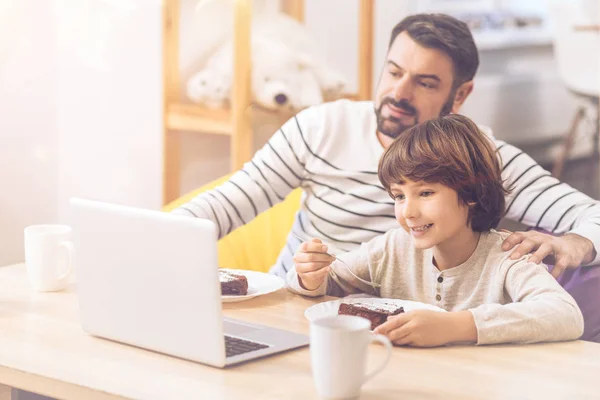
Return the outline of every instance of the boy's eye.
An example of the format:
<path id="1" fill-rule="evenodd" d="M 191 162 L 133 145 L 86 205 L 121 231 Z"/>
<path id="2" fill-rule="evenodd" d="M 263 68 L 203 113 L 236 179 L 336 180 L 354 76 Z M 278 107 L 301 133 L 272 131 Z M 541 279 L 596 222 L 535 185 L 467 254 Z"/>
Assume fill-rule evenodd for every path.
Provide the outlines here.
<path id="1" fill-rule="evenodd" d="M 394 195 L 393 199 L 397 201 L 399 200 L 403 200 L 404 199 L 404 195 L 402 194 L 397 194 L 395 195 Z"/>
<path id="2" fill-rule="evenodd" d="M 431 191 L 425 191 L 421 193 L 421 196 L 426 197 L 428 197 L 432 195 L 434 193 Z"/>

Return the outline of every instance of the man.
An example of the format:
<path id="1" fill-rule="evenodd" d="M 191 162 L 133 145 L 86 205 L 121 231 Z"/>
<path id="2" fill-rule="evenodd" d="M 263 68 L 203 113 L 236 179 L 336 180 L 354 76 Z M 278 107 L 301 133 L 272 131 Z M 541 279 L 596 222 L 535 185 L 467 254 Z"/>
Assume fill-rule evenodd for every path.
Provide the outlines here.
<path id="1" fill-rule="evenodd" d="M 301 187 L 304 192 L 301 209 L 296 216 L 292 231 L 304 239 L 320 238 L 329 245 L 329 251 L 336 253 L 356 249 L 360 244 L 395 227 L 394 204 L 376 177 L 378 161 L 383 152 L 400 133 L 419 122 L 450 113 L 457 113 L 473 89 L 473 79 L 479 64 L 476 46 L 467 25 L 447 15 L 433 14 L 408 16 L 393 29 L 386 61 L 378 84 L 375 102 L 356 102 L 345 100 L 325 104 L 304 110 L 284 124 L 252 159 L 226 183 L 212 191 L 200 195 L 173 212 L 181 214 L 210 219 L 218 224 L 219 238 L 251 220 L 258 214 L 282 200 L 295 188 Z M 513 190 L 507 197 L 506 217 L 562 236 L 546 235 L 535 231 L 513 233 L 503 244 L 504 251 L 513 248 L 513 259 L 532 252 L 531 260 L 539 262 L 552 255 L 555 266 L 552 274 L 557 277 L 567 268 L 599 262 L 597 250 L 600 246 L 600 203 L 553 178 L 530 157 L 512 145 L 496 140 L 503 167 L 502 173 L 506 187 Z M 290 233 L 287 242 L 271 272 L 283 277 L 293 264 L 292 258 L 301 242 Z"/>

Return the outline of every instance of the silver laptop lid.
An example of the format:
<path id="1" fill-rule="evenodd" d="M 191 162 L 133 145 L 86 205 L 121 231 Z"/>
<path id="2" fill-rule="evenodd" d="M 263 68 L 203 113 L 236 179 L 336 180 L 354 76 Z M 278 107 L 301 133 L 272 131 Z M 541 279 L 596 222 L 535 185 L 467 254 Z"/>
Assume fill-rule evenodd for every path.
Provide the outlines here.
<path id="1" fill-rule="evenodd" d="M 88 333 L 184 358 L 217 366 L 225 365 L 225 355 L 217 255 L 217 234 L 214 224 L 210 221 L 147 210 L 81 199 L 71 199 L 73 238 L 75 246 L 75 266 L 82 327 Z"/>

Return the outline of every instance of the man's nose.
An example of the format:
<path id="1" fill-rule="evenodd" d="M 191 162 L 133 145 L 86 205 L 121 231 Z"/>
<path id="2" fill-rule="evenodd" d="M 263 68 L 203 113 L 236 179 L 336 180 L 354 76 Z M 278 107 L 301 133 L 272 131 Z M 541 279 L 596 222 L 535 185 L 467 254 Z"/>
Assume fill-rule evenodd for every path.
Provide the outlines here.
<path id="1" fill-rule="evenodd" d="M 395 101 L 400 101 L 404 99 L 410 101 L 412 100 L 413 94 L 413 88 L 412 83 L 410 79 L 406 73 L 402 77 L 395 82 L 394 91 L 394 97 Z"/>

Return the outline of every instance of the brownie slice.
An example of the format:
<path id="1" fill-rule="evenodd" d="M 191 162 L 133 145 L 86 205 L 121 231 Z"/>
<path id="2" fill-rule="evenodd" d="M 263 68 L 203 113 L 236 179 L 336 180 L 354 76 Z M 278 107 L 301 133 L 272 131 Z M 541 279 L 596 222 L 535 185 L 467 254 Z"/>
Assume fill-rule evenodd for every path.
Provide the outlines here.
<path id="1" fill-rule="evenodd" d="M 228 271 L 219 270 L 219 277 L 221 285 L 221 289 L 222 295 L 247 295 L 248 287 L 248 281 L 246 276 L 239 274 L 232 273 Z"/>
<path id="2" fill-rule="evenodd" d="M 397 315 L 404 312 L 404 308 L 390 303 L 341 303 L 338 310 L 338 314 L 343 315 L 353 315 L 365 318 L 371 321 L 371 330 L 374 330 L 378 326 L 386 322 L 389 316 Z"/>

